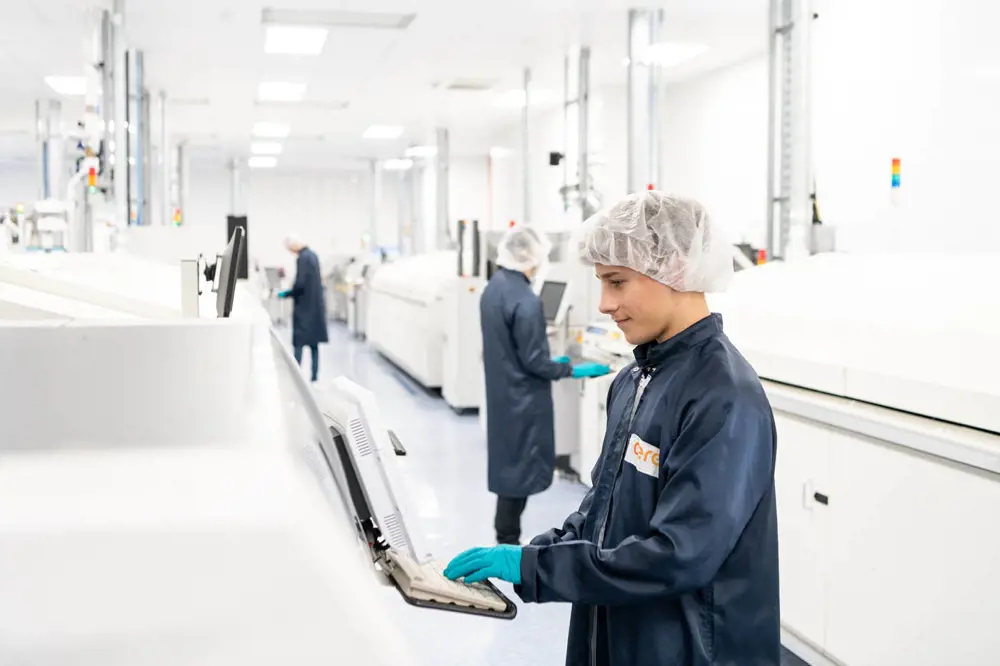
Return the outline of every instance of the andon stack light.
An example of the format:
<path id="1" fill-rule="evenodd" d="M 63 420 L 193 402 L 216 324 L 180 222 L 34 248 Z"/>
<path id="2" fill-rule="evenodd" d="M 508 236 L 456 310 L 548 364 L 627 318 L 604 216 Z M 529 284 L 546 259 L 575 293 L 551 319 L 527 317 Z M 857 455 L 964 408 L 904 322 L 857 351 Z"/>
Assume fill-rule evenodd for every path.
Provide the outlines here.
<path id="1" fill-rule="evenodd" d="M 901 158 L 894 158 L 892 161 L 892 189 L 899 189 L 901 181 Z"/>
<path id="2" fill-rule="evenodd" d="M 87 182 L 90 193 L 94 193 L 96 190 L 96 168 L 92 166 L 88 171 Z"/>

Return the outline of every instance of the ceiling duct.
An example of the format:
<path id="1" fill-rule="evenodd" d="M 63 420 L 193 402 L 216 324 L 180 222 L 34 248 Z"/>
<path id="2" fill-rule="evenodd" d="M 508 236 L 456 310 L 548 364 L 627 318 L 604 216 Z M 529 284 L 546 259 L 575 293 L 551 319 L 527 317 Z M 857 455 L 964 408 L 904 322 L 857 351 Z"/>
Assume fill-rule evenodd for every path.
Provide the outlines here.
<path id="1" fill-rule="evenodd" d="M 356 12 L 336 10 L 310 9 L 287 9 L 265 8 L 262 12 L 262 23 L 266 25 L 279 25 L 308 27 L 385 29 L 405 30 L 417 16 L 414 14 L 371 12 Z"/>

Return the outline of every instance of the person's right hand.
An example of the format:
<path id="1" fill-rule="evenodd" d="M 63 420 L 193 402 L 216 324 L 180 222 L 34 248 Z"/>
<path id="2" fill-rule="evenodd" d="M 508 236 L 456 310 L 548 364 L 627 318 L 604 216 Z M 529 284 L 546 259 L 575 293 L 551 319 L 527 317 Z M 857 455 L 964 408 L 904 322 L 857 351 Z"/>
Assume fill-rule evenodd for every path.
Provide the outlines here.
<path id="1" fill-rule="evenodd" d="M 606 375 L 610 373 L 610 366 L 596 363 L 588 362 L 574 366 L 572 376 L 575 378 L 583 378 L 598 377 Z"/>

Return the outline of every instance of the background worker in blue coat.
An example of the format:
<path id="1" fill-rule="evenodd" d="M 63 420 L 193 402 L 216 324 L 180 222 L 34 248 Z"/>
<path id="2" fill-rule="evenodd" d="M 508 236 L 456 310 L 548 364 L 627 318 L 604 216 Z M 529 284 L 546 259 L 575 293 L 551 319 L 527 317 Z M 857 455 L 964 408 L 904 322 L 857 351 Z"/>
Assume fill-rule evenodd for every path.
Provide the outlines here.
<path id="1" fill-rule="evenodd" d="M 531 280 L 548 255 L 550 247 L 546 239 L 529 227 L 510 229 L 498 246 L 497 271 L 484 289 L 480 303 L 486 398 L 489 491 L 497 495 L 495 526 L 497 543 L 518 545 L 521 533 L 520 520 L 529 496 L 543 491 L 551 485 L 555 466 L 554 419 L 551 382 L 568 377 L 598 376 L 610 372 L 606 365 L 584 364 L 574 367 L 551 359 L 542 302 L 531 288 Z"/>
<path id="2" fill-rule="evenodd" d="M 311 380 L 317 382 L 319 367 L 318 345 L 329 341 L 321 270 L 317 255 L 294 235 L 285 239 L 285 248 L 297 255 L 295 280 L 291 289 L 279 293 L 279 298 L 292 298 L 294 303 L 292 320 L 293 336 L 292 341 L 295 359 L 301 366 L 303 347 L 310 348 L 311 363 Z"/>
<path id="3" fill-rule="evenodd" d="M 510 581 L 524 602 L 572 602 L 566 664 L 574 666 L 777 666 L 780 660 L 778 550 L 774 480 L 776 441 L 772 412 L 757 375 L 724 334 L 721 316 L 710 313 L 703 293 L 724 290 L 732 274 L 731 249 L 698 203 L 657 192 L 635 194 L 585 222 L 579 248 L 581 257 L 593 266 L 602 283 L 601 311 L 611 316 L 634 347 L 635 363 L 618 373 L 608 394 L 607 428 L 601 456 L 592 473 L 593 485 L 580 506 L 561 527 L 535 538 L 528 547 L 475 548 L 454 558 L 444 573 L 471 582 L 489 577 Z"/>

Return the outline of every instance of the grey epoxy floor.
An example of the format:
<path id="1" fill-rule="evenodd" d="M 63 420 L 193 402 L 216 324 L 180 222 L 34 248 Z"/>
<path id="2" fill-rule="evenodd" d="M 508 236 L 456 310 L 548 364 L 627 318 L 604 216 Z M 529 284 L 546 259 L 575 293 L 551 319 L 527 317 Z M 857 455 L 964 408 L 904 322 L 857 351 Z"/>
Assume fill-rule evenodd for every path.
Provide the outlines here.
<path id="1" fill-rule="evenodd" d="M 407 447 L 408 456 L 399 459 L 411 530 L 419 535 L 418 548 L 439 557 L 448 557 L 466 548 L 493 543 L 492 521 L 495 498 L 486 491 L 486 455 L 484 434 L 475 415 L 458 416 L 438 397 L 427 393 L 363 343 L 353 340 L 342 326 L 330 324 L 331 344 L 320 346 L 320 378 L 343 375 L 374 392 L 384 419 Z M 561 666 L 564 662 L 569 610 L 568 605 L 519 605 L 519 616 L 512 622 L 482 619 L 415 609 L 402 604 L 392 605 L 393 620 L 426 662 L 435 666 Z M 577 507 L 586 490 L 579 484 L 557 479 L 548 491 L 529 500 L 522 523 L 526 539 L 559 523 Z M 804 662 L 785 651 L 781 666 L 801 666 Z M 302 364 L 308 368 L 308 350 Z"/>

